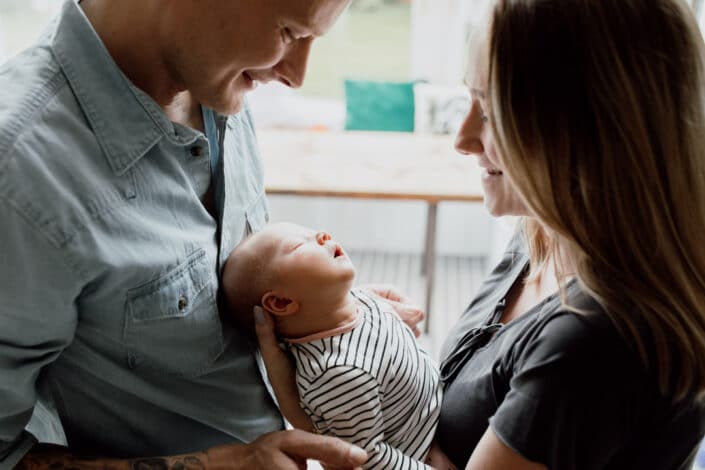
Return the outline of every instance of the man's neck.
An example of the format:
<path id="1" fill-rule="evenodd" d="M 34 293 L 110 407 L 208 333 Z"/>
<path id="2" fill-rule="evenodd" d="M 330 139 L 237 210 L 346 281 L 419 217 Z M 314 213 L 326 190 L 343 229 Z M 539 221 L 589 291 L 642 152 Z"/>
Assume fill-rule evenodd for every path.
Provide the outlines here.
<path id="1" fill-rule="evenodd" d="M 162 107 L 171 121 L 202 130 L 202 121 L 200 115 L 200 105 L 192 100 L 190 94 L 183 89 L 174 73 L 169 67 L 158 36 L 159 24 L 153 19 L 158 17 L 158 5 L 154 2 L 142 2 L 132 5 L 130 0 L 122 0 L 118 2 L 110 0 L 82 0 L 80 6 L 118 67 L 133 84 L 150 96 Z M 138 7 L 140 14 L 133 13 Z"/>
<path id="2" fill-rule="evenodd" d="M 300 338 L 337 329 L 350 324 L 358 317 L 358 307 L 357 302 L 352 294 L 348 293 L 339 303 L 328 307 L 321 305 L 313 305 L 309 307 L 305 307 L 295 314 L 288 316 L 277 318 L 277 329 L 280 335 L 289 338 Z"/>
<path id="3" fill-rule="evenodd" d="M 165 113 L 172 122 L 174 122 L 205 132 L 205 126 L 202 113 L 201 106 L 192 96 L 189 92 L 185 91 L 176 95 L 172 102 L 163 107 Z"/>

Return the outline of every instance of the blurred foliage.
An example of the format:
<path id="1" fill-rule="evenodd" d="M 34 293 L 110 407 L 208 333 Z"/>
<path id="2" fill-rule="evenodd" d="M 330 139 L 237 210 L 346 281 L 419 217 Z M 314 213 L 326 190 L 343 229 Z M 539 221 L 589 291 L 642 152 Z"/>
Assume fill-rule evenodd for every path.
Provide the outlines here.
<path id="1" fill-rule="evenodd" d="M 314 45 L 306 81 L 301 93 L 307 96 L 325 97 L 342 99 L 344 94 L 343 83 L 344 78 L 403 81 L 409 79 L 411 54 L 410 45 L 410 27 L 411 9 L 410 0 L 354 0 L 349 10 L 345 12 L 338 23 L 325 37 L 318 39 Z M 31 44 L 61 7 L 62 0 L 0 0 L 0 63 Z"/>
<path id="2" fill-rule="evenodd" d="M 376 80 L 404 81 L 409 79 L 411 72 L 411 6 L 407 0 L 356 0 L 331 31 L 325 36 L 316 40 L 310 59 L 308 73 L 302 92 L 306 96 L 337 98 L 343 99 L 344 91 L 343 82 L 345 78 Z M 373 8 L 368 5 L 375 2 Z"/>

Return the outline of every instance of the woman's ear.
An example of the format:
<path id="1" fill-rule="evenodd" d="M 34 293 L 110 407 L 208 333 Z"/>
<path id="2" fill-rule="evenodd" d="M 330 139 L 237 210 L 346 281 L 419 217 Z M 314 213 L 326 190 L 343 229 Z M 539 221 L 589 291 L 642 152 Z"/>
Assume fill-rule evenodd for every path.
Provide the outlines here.
<path id="1" fill-rule="evenodd" d="M 299 305 L 297 301 L 277 294 L 271 291 L 269 291 L 262 296 L 261 303 L 265 310 L 274 315 L 281 316 L 293 315 L 299 311 Z"/>

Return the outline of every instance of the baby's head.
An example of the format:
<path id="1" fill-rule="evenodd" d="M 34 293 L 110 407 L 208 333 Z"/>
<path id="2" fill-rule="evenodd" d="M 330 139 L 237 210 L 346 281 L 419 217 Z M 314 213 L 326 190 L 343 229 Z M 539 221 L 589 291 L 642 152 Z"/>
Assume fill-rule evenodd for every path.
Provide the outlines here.
<path id="1" fill-rule="evenodd" d="M 288 223 L 270 225 L 242 241 L 229 256 L 223 271 L 223 289 L 230 308 L 240 318 L 251 317 L 253 306 L 261 306 L 275 316 L 275 320 L 297 314 L 297 323 L 308 322 L 315 331 L 316 317 L 338 308 L 347 298 L 355 276 L 354 267 L 340 245 L 332 240 L 329 234 Z M 285 331 L 280 331 L 285 336 L 290 335 Z"/>

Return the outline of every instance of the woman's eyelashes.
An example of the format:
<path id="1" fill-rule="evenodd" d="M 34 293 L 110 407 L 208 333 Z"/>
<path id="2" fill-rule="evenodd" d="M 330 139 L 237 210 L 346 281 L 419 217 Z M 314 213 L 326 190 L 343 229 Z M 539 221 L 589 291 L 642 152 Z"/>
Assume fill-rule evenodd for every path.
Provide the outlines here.
<path id="1" fill-rule="evenodd" d="M 489 117 L 487 113 L 486 113 L 484 109 L 484 105 L 479 99 L 476 103 L 478 115 L 482 123 L 486 123 L 489 122 Z"/>
<path id="2" fill-rule="evenodd" d="M 485 123 L 489 122 L 489 116 L 486 114 L 482 108 L 483 107 L 479 107 L 479 114 L 481 122 Z"/>

